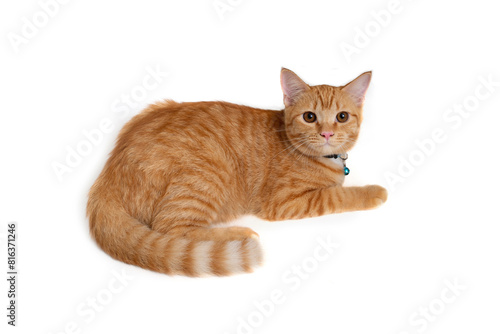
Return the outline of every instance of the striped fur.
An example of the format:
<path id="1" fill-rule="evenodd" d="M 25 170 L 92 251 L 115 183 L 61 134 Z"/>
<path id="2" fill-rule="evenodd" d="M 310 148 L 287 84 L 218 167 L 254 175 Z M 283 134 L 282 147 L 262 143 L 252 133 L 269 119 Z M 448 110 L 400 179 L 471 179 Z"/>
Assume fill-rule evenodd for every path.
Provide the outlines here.
<path id="1" fill-rule="evenodd" d="M 296 219 L 346 211 L 371 209 L 383 203 L 388 195 L 380 186 L 342 187 L 344 179 L 342 166 L 323 157 L 335 153 L 343 153 L 352 147 L 357 138 L 362 118 L 362 104 L 370 74 L 365 73 L 346 86 L 308 86 L 290 70 L 282 69 L 285 110 L 265 110 L 222 102 L 179 103 L 167 101 L 151 105 L 125 125 L 103 170 L 90 191 L 87 209 L 91 234 L 101 248 L 115 259 L 165 274 L 177 274 L 190 276 L 225 275 L 252 271 L 262 263 L 262 252 L 257 234 L 249 228 L 233 226 L 229 227 L 215 227 L 245 214 L 252 214 L 267 220 Z M 349 112 L 349 120 L 341 124 L 334 119 L 340 111 Z M 314 112 L 318 121 L 311 123 L 305 122 L 303 116 L 306 111 Z M 325 130 L 333 133 L 328 146 L 321 135 Z"/>

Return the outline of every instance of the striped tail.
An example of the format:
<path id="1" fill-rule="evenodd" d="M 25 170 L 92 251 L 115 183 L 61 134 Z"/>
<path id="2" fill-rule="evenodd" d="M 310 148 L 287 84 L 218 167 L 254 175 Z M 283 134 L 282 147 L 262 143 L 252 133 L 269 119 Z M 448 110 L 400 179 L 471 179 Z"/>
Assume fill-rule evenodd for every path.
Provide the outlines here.
<path id="1" fill-rule="evenodd" d="M 100 205 L 95 201 L 89 201 L 87 210 L 90 226 L 90 233 L 100 247 L 112 257 L 123 262 L 151 270 L 171 275 L 182 275 L 195 277 L 212 275 L 223 276 L 247 272 L 251 272 L 262 263 L 262 251 L 257 234 L 248 228 L 234 227 L 206 228 L 201 238 L 197 233 L 185 233 L 174 235 L 168 233 L 164 234 L 151 229 L 130 216 L 120 206 Z"/>

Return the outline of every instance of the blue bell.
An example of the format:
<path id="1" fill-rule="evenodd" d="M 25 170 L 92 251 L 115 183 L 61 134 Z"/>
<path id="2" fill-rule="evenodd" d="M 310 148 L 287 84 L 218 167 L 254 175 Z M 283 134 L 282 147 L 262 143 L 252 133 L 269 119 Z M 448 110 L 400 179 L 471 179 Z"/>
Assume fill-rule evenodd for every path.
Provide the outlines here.
<path id="1" fill-rule="evenodd" d="M 349 175 L 350 171 L 348 167 L 344 167 L 344 173 L 345 175 Z"/>

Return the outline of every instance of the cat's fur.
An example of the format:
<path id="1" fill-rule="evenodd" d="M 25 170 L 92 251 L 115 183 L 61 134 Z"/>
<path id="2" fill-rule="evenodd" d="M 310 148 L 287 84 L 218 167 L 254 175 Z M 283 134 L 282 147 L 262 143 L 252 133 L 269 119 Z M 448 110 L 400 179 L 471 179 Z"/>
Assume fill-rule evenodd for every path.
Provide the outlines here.
<path id="1" fill-rule="evenodd" d="M 227 275 L 240 272 L 250 272 L 263 261 L 257 233 L 246 227 L 212 227 L 216 223 L 231 221 L 244 214 L 251 214 L 266 220 L 297 219 L 347 211 L 371 209 L 383 203 L 387 197 L 387 191 L 380 186 L 342 187 L 344 179 L 343 166 L 335 160 L 323 156 L 346 152 L 355 144 L 362 119 L 362 107 L 365 93 L 371 78 L 371 72 L 366 72 L 345 86 L 337 87 L 324 85 L 309 86 L 291 71 L 282 68 L 281 77 L 285 110 L 264 110 L 223 102 L 178 103 L 167 101 L 152 105 L 129 121 L 120 132 L 116 145 L 102 172 L 90 190 L 87 212 L 89 218 L 91 234 L 101 248 L 115 259 L 162 273 L 193 276 L 212 275 Z M 340 123 L 335 117 L 341 110 L 350 113 L 346 123 Z M 315 112 L 316 122 L 306 123 L 303 114 L 308 111 Z"/>

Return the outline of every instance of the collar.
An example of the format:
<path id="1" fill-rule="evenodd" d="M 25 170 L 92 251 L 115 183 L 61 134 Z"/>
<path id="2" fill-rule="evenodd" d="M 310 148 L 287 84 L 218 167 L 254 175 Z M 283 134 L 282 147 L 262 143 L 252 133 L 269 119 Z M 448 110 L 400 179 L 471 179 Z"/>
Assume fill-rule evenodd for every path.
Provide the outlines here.
<path id="1" fill-rule="evenodd" d="M 346 153 L 342 154 L 334 154 L 322 156 L 325 158 L 329 158 L 329 159 L 333 158 L 336 159 L 340 157 L 344 161 L 348 159 L 348 154 Z"/>
<path id="2" fill-rule="evenodd" d="M 346 161 L 348 158 L 348 154 L 346 153 L 342 154 L 336 154 L 326 155 L 322 157 L 330 159 L 332 158 L 335 159 L 339 158 L 343 160 L 344 169 L 344 173 L 345 175 L 349 175 L 350 171 L 348 167 L 346 165 Z"/>

